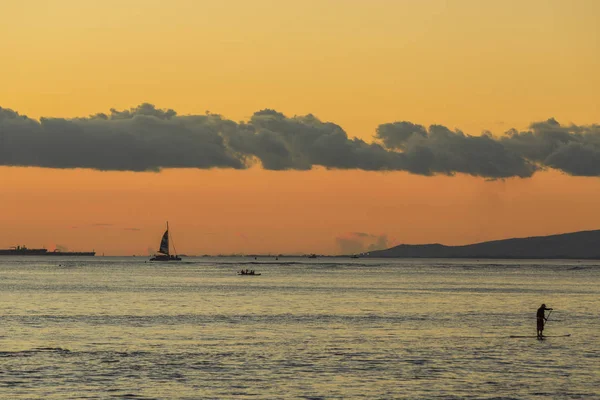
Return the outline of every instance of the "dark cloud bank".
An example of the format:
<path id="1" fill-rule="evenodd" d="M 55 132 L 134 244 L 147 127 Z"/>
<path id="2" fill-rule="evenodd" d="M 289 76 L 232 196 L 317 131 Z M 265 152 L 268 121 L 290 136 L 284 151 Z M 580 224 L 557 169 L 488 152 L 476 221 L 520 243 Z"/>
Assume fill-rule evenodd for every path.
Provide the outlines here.
<path id="1" fill-rule="evenodd" d="M 440 125 L 426 127 L 408 122 L 385 123 L 379 126 L 372 143 L 349 137 L 341 127 L 333 123 L 323 122 L 312 115 L 288 117 L 273 110 L 257 111 L 248 122 L 234 122 L 216 114 L 178 116 L 175 111 L 159 109 L 150 104 L 141 105 L 126 111 L 111 110 L 110 114 L 97 114 L 83 119 L 43 118 L 37 121 L 0 106 L 0 166 L 33 166 L 53 168 L 88 168 L 100 170 L 157 171 L 163 168 L 228 168 L 243 169 L 257 163 L 270 170 L 308 170 L 315 166 L 337 169 L 358 169 L 372 171 L 404 171 L 424 175 L 463 173 L 487 178 L 530 177 L 539 169 L 554 168 L 572 175 L 600 176 L 600 125 L 562 125 L 553 119 L 532 124 L 527 131 L 510 130 L 499 138 L 487 133 L 475 137 Z"/>

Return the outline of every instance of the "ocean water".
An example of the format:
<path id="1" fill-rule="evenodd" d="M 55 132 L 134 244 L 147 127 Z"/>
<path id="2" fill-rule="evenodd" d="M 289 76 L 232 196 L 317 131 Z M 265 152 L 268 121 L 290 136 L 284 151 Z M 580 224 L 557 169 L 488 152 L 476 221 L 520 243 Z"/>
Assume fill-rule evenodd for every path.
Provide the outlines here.
<path id="1" fill-rule="evenodd" d="M 600 399 L 600 263 L 591 261 L 413 260 L 307 258 L 191 258 L 179 263 L 150 263 L 139 257 L 52 258 L 48 257 L 0 257 L 0 399 L 13 399 L 473 399 Z M 572 334 L 568 337 L 550 337 L 542 341 L 535 339 L 535 312 L 542 302 L 554 308 L 545 331 L 547 335 Z M 237 269 L 255 269 L 262 276 L 236 276 Z"/>

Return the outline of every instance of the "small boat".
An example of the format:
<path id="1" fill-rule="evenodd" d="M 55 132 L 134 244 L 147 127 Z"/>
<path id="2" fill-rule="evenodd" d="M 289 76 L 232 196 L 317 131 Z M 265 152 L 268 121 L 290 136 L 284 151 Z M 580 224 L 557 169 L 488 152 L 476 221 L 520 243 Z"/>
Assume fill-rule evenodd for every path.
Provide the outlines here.
<path id="1" fill-rule="evenodd" d="M 255 271 L 253 270 L 247 271 L 249 270 L 242 270 L 237 272 L 237 275 L 250 276 L 259 276 L 262 274 L 260 273 L 255 273 Z"/>
<path id="2" fill-rule="evenodd" d="M 176 253 L 175 249 L 173 244 L 174 254 L 170 254 L 170 243 L 169 236 L 170 238 L 169 232 L 168 221 L 166 230 L 163 235 L 161 240 L 159 249 L 157 253 L 149 261 L 181 261 L 181 259 Z"/>
<path id="3" fill-rule="evenodd" d="M 311 254 L 307 257 L 310 258 L 317 258 L 317 255 L 313 253 L 314 254 Z"/>

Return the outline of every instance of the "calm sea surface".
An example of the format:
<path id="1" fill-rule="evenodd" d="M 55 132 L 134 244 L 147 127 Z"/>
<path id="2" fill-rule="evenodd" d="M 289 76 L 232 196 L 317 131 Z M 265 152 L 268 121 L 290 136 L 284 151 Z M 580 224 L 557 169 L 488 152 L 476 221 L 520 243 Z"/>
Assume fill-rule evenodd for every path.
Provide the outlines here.
<path id="1" fill-rule="evenodd" d="M 191 258 L 179 263 L 146 263 L 144 258 L 110 258 L 0 257 L 0 399 L 44 399 L 350 399 L 501 399 L 596 399 L 600 398 L 600 262 L 583 261 L 516 261 L 318 259 Z M 545 334 L 571 336 L 535 340 L 535 312 L 542 302 L 553 308 Z M 236 276 L 237 269 L 255 269 L 261 276 Z M 532 336 L 513 339 L 511 335 Z"/>

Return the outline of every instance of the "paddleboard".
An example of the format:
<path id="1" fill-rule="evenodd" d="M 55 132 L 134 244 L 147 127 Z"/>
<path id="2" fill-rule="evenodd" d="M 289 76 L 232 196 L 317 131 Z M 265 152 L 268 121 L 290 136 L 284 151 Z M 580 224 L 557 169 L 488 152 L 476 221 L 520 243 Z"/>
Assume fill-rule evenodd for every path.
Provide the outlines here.
<path id="1" fill-rule="evenodd" d="M 510 338 L 538 338 L 538 336 L 534 335 L 511 335 Z M 542 339 L 552 337 L 569 337 L 572 335 L 570 334 L 566 334 L 562 335 L 544 335 L 542 338 Z"/>

